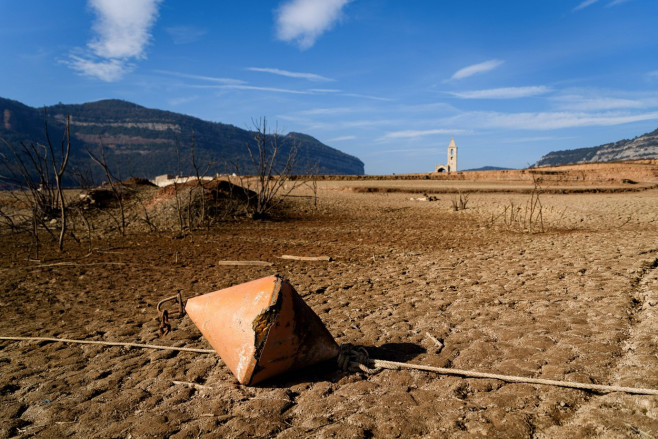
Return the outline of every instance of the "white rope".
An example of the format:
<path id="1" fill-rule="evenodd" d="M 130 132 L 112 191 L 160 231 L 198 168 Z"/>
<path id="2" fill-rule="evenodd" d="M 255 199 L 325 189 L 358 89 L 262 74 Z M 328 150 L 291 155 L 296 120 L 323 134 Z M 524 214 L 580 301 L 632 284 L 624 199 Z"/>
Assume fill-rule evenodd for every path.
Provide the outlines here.
<path id="1" fill-rule="evenodd" d="M 419 370 L 448 375 L 453 375 L 474 378 L 496 379 L 507 382 L 546 385 L 602 392 L 621 392 L 633 394 L 658 395 L 658 389 L 640 388 L 591 384 L 515 376 L 496 374 L 458 369 L 437 367 L 374 359 L 370 359 L 366 349 L 362 347 L 355 347 L 351 345 L 343 345 L 338 356 L 338 364 L 343 370 L 360 371 L 368 373 L 374 373 L 381 369 L 390 369 L 394 370 L 407 369 Z M 14 337 L 0 336 L 0 340 L 17 341 L 44 341 L 69 343 L 129 347 L 211 354 L 216 352 L 211 349 L 205 349 L 178 347 L 132 343 L 89 340 L 82 340 L 46 337 Z"/>
<path id="2" fill-rule="evenodd" d="M 175 351 L 181 351 L 210 354 L 216 352 L 212 349 L 203 349 L 193 348 L 177 347 L 158 345 L 153 345 L 133 343 L 100 341 L 92 340 L 80 340 L 60 338 L 42 337 L 12 337 L 0 336 L 0 340 L 21 341 L 44 341 L 70 343 L 81 344 L 87 344 L 113 346 L 131 347 Z"/>
<path id="3" fill-rule="evenodd" d="M 367 351 L 363 348 L 356 348 L 350 345 L 342 345 L 338 360 L 339 366 L 345 370 L 355 371 L 359 370 L 368 373 L 373 373 L 383 368 L 396 370 L 405 369 L 421 370 L 440 374 L 461 376 L 465 377 L 495 379 L 508 382 L 546 385 L 602 392 L 623 392 L 633 394 L 658 395 L 658 390 L 654 389 L 601 385 L 524 377 L 495 374 L 465 370 L 420 365 L 368 358 Z"/>

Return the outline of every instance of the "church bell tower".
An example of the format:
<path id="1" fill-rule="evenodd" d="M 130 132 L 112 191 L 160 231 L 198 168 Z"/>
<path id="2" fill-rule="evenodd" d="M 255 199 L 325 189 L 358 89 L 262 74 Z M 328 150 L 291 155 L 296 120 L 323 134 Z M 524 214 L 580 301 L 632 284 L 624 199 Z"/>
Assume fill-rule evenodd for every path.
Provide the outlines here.
<path id="1" fill-rule="evenodd" d="M 457 147 L 454 140 L 452 136 L 448 147 L 447 156 L 447 168 L 448 172 L 457 172 Z"/>

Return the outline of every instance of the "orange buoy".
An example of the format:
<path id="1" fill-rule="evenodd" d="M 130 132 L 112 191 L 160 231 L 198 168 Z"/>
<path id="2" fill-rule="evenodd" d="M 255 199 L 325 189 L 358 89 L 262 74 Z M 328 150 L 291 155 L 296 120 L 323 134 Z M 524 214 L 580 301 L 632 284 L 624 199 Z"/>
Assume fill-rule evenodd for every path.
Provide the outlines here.
<path id="1" fill-rule="evenodd" d="M 287 371 L 297 369 L 336 357 L 339 349 L 335 341 L 320 319 L 298 294 L 289 282 L 277 276 L 270 276 L 189 299 L 184 309 L 241 384 L 251 385 Z"/>

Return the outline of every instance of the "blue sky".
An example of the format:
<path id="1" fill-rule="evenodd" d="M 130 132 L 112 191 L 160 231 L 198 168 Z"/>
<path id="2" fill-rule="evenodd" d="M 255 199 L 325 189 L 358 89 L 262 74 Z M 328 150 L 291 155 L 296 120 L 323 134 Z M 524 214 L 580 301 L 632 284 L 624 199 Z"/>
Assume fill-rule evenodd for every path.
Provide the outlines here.
<path id="1" fill-rule="evenodd" d="M 0 95 L 33 106 L 84 102 L 115 98 L 249 129 L 253 118 L 267 117 L 282 132 L 301 131 L 364 161 L 367 174 L 427 172 L 446 160 L 445 151 L 452 135 L 456 138 L 461 169 L 485 166 L 526 167 L 551 150 L 586 147 L 632 137 L 658 129 L 658 0 L 472 0 L 450 1 L 349 0 L 197 1 L 165 0 L 0 0 Z"/>

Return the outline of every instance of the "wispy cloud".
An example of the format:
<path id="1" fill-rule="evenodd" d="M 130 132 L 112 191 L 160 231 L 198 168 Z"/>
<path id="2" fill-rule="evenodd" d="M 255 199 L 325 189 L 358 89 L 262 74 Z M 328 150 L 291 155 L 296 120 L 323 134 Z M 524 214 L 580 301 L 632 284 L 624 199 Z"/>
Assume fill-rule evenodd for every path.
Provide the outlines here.
<path id="1" fill-rule="evenodd" d="M 304 110 L 297 112 L 297 114 L 309 116 L 318 115 L 322 115 L 322 116 L 342 114 L 351 113 L 357 111 L 354 107 L 335 107 L 331 108 L 316 108 L 308 110 Z"/>
<path id="2" fill-rule="evenodd" d="M 615 6 L 621 4 L 629 2 L 631 0 L 614 0 L 608 4 L 607 7 Z"/>
<path id="3" fill-rule="evenodd" d="M 196 96 L 188 96 L 177 98 L 172 98 L 168 100 L 169 105 L 174 106 L 182 105 L 188 103 L 192 102 L 198 99 L 198 96 L 194 95 Z"/>
<path id="4" fill-rule="evenodd" d="M 437 153 L 437 148 L 442 152 L 444 146 L 438 147 L 440 148 L 435 147 L 431 148 L 405 148 L 382 150 L 373 150 L 373 151 L 361 154 L 361 156 L 368 157 L 372 157 L 395 154 L 404 154 L 405 157 L 414 156 L 430 157 Z"/>
<path id="5" fill-rule="evenodd" d="M 120 59 L 109 59 L 105 60 L 96 58 L 90 58 L 88 55 L 82 56 L 71 54 L 65 63 L 71 68 L 86 76 L 91 76 L 107 82 L 112 82 L 119 79 L 134 68 L 134 65 L 126 60 Z"/>
<path id="6" fill-rule="evenodd" d="M 454 73 L 451 78 L 453 80 L 457 80 L 462 79 L 478 74 L 487 72 L 493 70 L 502 65 L 505 61 L 494 59 L 488 61 L 468 66 L 461 69 Z"/>
<path id="7" fill-rule="evenodd" d="M 189 74 L 177 72 L 164 70 L 154 70 L 154 72 L 163 74 L 182 78 L 193 79 L 203 81 L 220 83 L 225 84 L 244 84 L 245 81 L 237 79 L 231 78 L 215 77 L 200 75 L 193 74 Z"/>
<path id="8" fill-rule="evenodd" d="M 97 17 L 92 28 L 95 36 L 87 45 L 86 49 L 77 49 L 71 54 L 66 62 L 70 67 L 84 75 L 95 77 L 107 82 L 116 81 L 134 68 L 134 60 L 145 59 L 145 50 L 151 38 L 151 29 L 157 17 L 159 3 L 163 0 L 88 0 L 88 4 Z"/>
<path id="9" fill-rule="evenodd" d="M 586 8 L 600 1 L 598 0 L 584 0 L 576 6 L 573 10 L 575 12 Z M 613 0 L 606 4 L 606 7 L 610 7 L 619 5 L 625 3 L 629 2 L 631 0 Z"/>
<path id="10" fill-rule="evenodd" d="M 256 85 L 252 85 L 243 80 L 231 78 L 209 76 L 192 74 L 163 70 L 153 70 L 153 72 L 176 77 L 195 80 L 213 84 L 182 84 L 186 87 L 197 88 L 209 88 L 229 90 L 248 90 L 290 94 L 309 95 L 316 95 L 331 94 L 339 96 L 353 97 L 370 100 L 381 101 L 392 101 L 391 99 L 382 97 L 347 92 L 337 89 L 312 88 L 308 89 L 296 89 Z M 278 69 L 255 68 L 248 68 L 248 70 L 265 71 L 268 73 L 275 73 L 270 71 Z M 294 75 L 315 75 L 310 73 L 304 73 L 280 71 Z"/>
<path id="11" fill-rule="evenodd" d="M 623 98 L 605 97 L 588 97 L 580 95 L 569 94 L 552 98 L 559 108 L 574 111 L 602 111 L 618 109 L 626 109 L 641 108 L 651 106 L 652 102 L 639 100 Z M 653 105 L 658 105 L 658 99 L 654 98 Z"/>
<path id="12" fill-rule="evenodd" d="M 548 98 L 555 108 L 562 110 L 573 111 L 598 112 L 615 110 L 654 109 L 658 109 L 658 92 L 651 90 L 628 91 L 612 89 L 591 88 L 573 88 L 564 90 L 560 93 Z"/>
<path id="13" fill-rule="evenodd" d="M 385 102 L 389 102 L 393 101 L 393 99 L 369 95 L 360 94 L 356 93 L 342 93 L 343 96 L 361 98 L 372 100 Z"/>
<path id="14" fill-rule="evenodd" d="M 339 142 L 343 141 L 352 140 L 356 139 L 356 136 L 350 135 L 346 136 L 342 136 L 326 140 L 329 142 Z"/>
<path id="15" fill-rule="evenodd" d="M 352 0 L 289 0 L 278 8 L 276 20 L 277 36 L 281 41 L 294 42 L 303 50 L 313 47 L 317 38 L 332 27 L 342 16 L 342 8 Z"/>
<path id="16" fill-rule="evenodd" d="M 574 12 L 577 11 L 581 10 L 598 2 L 600 0 L 584 0 L 576 6 L 573 10 Z"/>
<path id="17" fill-rule="evenodd" d="M 458 92 L 449 92 L 454 96 L 464 99 L 510 99 L 530 97 L 547 93 L 551 90 L 545 86 L 528 86 L 524 87 L 512 87 L 478 90 Z"/>
<path id="18" fill-rule="evenodd" d="M 172 39 L 175 44 L 179 45 L 188 44 L 200 40 L 203 36 L 207 34 L 207 30 L 191 26 L 173 26 L 165 29 Z"/>
<path id="19" fill-rule="evenodd" d="M 215 88 L 243 90 L 251 90 L 284 93 L 294 94 L 313 95 L 329 93 L 336 93 L 336 90 L 310 89 L 301 90 L 264 86 L 256 86 L 240 84 L 227 84 L 218 86 Z M 346 93 L 338 91 L 340 96 L 353 97 L 381 101 L 391 101 L 387 98 L 351 93 Z"/>
<path id="20" fill-rule="evenodd" d="M 250 67 L 246 70 L 252 71 L 269 73 L 286 77 L 294 78 L 298 78 L 305 79 L 311 81 L 334 81 L 334 79 L 322 76 L 317 74 L 311 73 L 294 72 L 275 68 L 266 68 Z"/>
<path id="21" fill-rule="evenodd" d="M 361 120 L 352 118 L 348 118 L 328 121 L 325 117 L 318 120 L 313 120 L 308 118 L 295 115 L 289 115 L 281 114 L 277 116 L 278 119 L 293 122 L 299 126 L 303 126 L 307 130 L 319 131 L 324 130 L 334 133 L 338 130 L 345 129 L 383 127 L 398 125 L 408 122 L 405 120 L 377 119 L 365 119 Z"/>
<path id="22" fill-rule="evenodd" d="M 444 134 L 453 134 L 458 132 L 462 132 L 462 130 L 440 129 L 432 129 L 430 130 L 407 130 L 390 132 L 385 134 L 381 139 L 391 139 L 412 138 L 425 136 L 429 135 Z"/>
<path id="23" fill-rule="evenodd" d="M 377 101 L 384 102 L 390 102 L 394 99 L 377 96 L 367 95 L 356 93 L 345 92 L 345 91 L 338 89 L 323 89 L 313 88 L 306 91 L 319 94 L 335 94 L 341 96 L 358 98 Z"/>
<path id="24" fill-rule="evenodd" d="M 500 142 L 505 143 L 526 143 L 541 142 L 563 140 L 573 139 L 577 137 L 571 136 L 536 136 L 532 137 L 528 137 L 508 138 L 499 139 Z"/>
<path id="25" fill-rule="evenodd" d="M 469 126 L 475 125 L 488 128 L 527 130 L 548 130 L 592 126 L 610 126 L 642 121 L 658 119 L 658 112 L 634 114 L 615 112 L 598 113 L 576 112 L 563 112 L 510 113 L 488 112 L 470 112 L 447 119 L 442 122 L 457 125 L 465 123 Z"/>
<path id="26" fill-rule="evenodd" d="M 263 91 L 270 92 L 292 94 L 313 94 L 313 92 L 305 90 L 299 90 L 280 88 L 276 87 L 258 86 L 247 85 L 233 84 L 226 84 L 228 85 L 208 86 L 209 87 L 218 88 L 222 89 L 245 90 Z"/>

